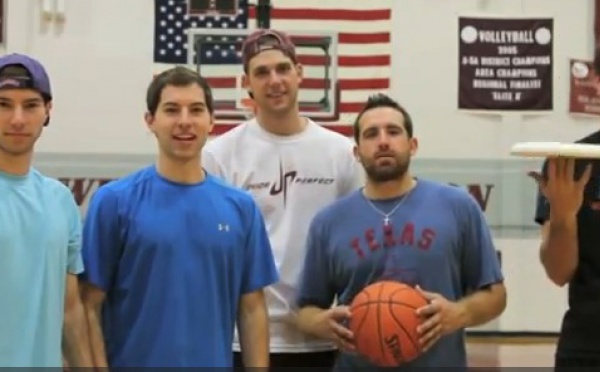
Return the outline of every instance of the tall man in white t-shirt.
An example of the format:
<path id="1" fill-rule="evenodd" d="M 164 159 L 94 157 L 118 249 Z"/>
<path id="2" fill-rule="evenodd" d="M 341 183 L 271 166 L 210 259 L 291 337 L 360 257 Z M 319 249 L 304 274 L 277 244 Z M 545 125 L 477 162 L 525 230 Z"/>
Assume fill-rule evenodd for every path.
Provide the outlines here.
<path id="1" fill-rule="evenodd" d="M 266 290 L 270 318 L 270 337 L 271 367 L 331 367 L 337 355 L 335 345 L 312 337 L 298 330 L 295 324 L 296 309 L 294 303 L 305 252 L 305 241 L 310 221 L 319 209 L 362 185 L 363 172 L 353 155 L 353 144 L 350 139 L 322 127 L 299 113 L 298 93 L 303 76 L 303 68 L 298 62 L 294 46 L 289 36 L 279 31 L 260 29 L 248 36 L 242 48 L 242 57 L 244 69 L 244 83 L 256 106 L 255 117 L 241 124 L 223 135 L 208 142 L 202 156 L 204 168 L 209 172 L 222 177 L 231 184 L 249 190 L 259 204 L 265 219 L 280 276 L 280 282 Z M 234 346 L 235 365 L 242 366 L 237 337 Z"/>

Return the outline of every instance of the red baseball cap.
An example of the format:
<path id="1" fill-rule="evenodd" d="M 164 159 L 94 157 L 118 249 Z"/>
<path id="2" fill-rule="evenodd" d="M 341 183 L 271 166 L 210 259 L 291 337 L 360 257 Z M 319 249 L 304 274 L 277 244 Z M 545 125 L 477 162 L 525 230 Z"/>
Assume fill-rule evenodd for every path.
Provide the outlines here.
<path id="1" fill-rule="evenodd" d="M 266 50 L 279 50 L 291 59 L 295 63 L 297 63 L 297 58 L 294 44 L 289 36 L 283 32 L 271 29 L 258 29 L 249 35 L 244 41 L 242 45 L 242 61 L 244 70 L 247 70 L 249 61 L 258 54 Z"/>

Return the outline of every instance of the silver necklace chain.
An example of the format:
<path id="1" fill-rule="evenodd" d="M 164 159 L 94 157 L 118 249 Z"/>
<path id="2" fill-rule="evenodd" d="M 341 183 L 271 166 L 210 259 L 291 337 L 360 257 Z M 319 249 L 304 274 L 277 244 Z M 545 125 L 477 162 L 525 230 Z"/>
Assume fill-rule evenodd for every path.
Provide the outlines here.
<path id="1" fill-rule="evenodd" d="M 365 192 L 362 193 L 364 198 L 371 207 L 374 210 L 382 216 L 384 217 L 384 226 L 388 226 L 390 222 L 390 218 L 396 211 L 406 200 L 414 188 L 413 186 L 405 195 L 404 195 L 398 203 L 394 206 L 390 212 L 386 213 L 385 213 L 375 206 L 371 200 L 363 193 Z"/>

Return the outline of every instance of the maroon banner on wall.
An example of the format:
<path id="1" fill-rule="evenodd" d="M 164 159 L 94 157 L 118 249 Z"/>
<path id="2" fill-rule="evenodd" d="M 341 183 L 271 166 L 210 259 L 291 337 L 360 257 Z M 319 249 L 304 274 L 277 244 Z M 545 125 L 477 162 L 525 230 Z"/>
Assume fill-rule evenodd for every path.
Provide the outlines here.
<path id="1" fill-rule="evenodd" d="M 549 18 L 489 18 L 459 17 L 459 80 L 458 109 L 484 111 L 548 111 L 553 109 L 553 20 Z"/>
<path id="2" fill-rule="evenodd" d="M 574 114 L 580 114 L 596 116 L 600 116 L 600 95 L 597 90 L 594 80 L 592 60 L 570 59 L 570 80 L 569 103 L 569 113 Z"/>

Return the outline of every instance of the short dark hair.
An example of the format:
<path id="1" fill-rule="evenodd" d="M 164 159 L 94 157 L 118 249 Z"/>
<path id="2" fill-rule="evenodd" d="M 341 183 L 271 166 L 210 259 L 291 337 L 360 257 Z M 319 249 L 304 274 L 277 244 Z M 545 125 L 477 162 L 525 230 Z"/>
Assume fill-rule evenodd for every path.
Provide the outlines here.
<path id="1" fill-rule="evenodd" d="M 409 137 L 413 137 L 413 124 L 412 119 L 406 109 L 402 107 L 399 103 L 387 95 L 382 93 L 378 93 L 370 96 L 356 118 L 353 125 L 354 137 L 357 144 L 359 142 L 360 134 L 360 128 L 359 121 L 365 112 L 372 109 L 382 107 L 387 107 L 392 108 L 400 112 L 403 116 L 405 129 Z"/>
<path id="2" fill-rule="evenodd" d="M 593 67 L 595 74 L 600 76 L 600 44 L 598 45 L 597 45 L 595 49 L 595 53 L 593 63 Z"/>
<path id="3" fill-rule="evenodd" d="M 214 101 L 211 87 L 203 77 L 194 71 L 182 66 L 177 66 L 160 73 L 153 79 L 148 88 L 146 98 L 147 109 L 151 114 L 155 114 L 160 102 L 162 92 L 166 86 L 172 86 L 181 87 L 188 86 L 192 84 L 196 84 L 200 86 L 204 92 L 207 108 L 210 114 L 213 114 L 214 108 Z"/>

